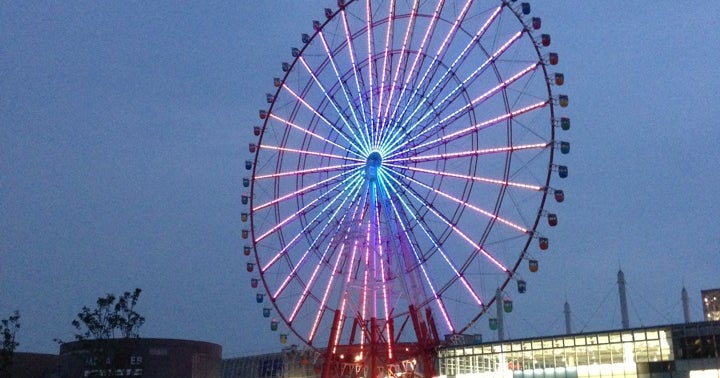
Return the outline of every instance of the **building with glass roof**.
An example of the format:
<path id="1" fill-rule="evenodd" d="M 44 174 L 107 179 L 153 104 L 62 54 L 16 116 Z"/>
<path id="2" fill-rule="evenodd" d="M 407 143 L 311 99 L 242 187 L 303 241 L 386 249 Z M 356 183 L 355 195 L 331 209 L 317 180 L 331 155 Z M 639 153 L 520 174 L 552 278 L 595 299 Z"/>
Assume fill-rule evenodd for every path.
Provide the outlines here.
<path id="1" fill-rule="evenodd" d="M 438 352 L 437 358 L 440 376 L 444 378 L 485 377 L 533 377 L 667 377 L 720 378 L 720 322 L 715 321 L 702 322 L 577 334 L 443 347 Z"/>

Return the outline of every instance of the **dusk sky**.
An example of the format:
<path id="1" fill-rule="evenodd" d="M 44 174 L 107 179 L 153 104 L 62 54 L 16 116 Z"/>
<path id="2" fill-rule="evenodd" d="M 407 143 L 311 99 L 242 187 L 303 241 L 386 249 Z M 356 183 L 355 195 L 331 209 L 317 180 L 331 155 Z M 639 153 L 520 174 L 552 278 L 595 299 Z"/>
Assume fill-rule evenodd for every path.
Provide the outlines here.
<path id="1" fill-rule="evenodd" d="M 138 311 L 147 319 L 140 336 L 199 340 L 222 344 L 224 358 L 279 351 L 282 346 L 255 302 L 255 290 L 249 287 L 241 241 L 242 182 L 253 127 L 284 61 L 291 60 L 290 48 L 301 45 L 300 34 L 312 32 L 312 20 L 324 18 L 323 8 L 336 8 L 336 0 L 311 1 L 271 0 L 232 2 L 55 2 L 5 1 L 0 3 L 0 319 L 20 311 L 22 327 L 17 336 L 22 352 L 58 353 L 54 338 L 73 340 L 72 320 L 84 305 L 93 305 L 98 296 L 142 288 Z M 570 168 L 568 179 L 553 178 L 553 186 L 565 189 L 566 202 L 549 204 L 559 217 L 559 226 L 546 231 L 552 248 L 540 255 L 541 271 L 527 277 L 528 293 L 514 296 L 516 311 L 506 316 L 506 338 L 546 336 L 564 333 L 563 303 L 571 304 L 573 332 L 615 329 L 621 325 L 616 279 L 621 268 L 627 281 L 631 327 L 683 322 L 680 289 L 689 291 L 692 321 L 702 321 L 701 290 L 720 287 L 720 37 L 715 14 L 704 7 L 668 0 L 650 2 L 535 0 L 531 15 L 543 17 L 542 32 L 552 34 L 552 50 L 559 52 L 560 64 L 553 69 L 564 73 L 571 106 L 561 111 L 572 119 L 572 128 L 561 136 L 572 143 L 571 154 L 557 158 Z M 496 338 L 483 319 L 474 330 L 488 340 Z"/>

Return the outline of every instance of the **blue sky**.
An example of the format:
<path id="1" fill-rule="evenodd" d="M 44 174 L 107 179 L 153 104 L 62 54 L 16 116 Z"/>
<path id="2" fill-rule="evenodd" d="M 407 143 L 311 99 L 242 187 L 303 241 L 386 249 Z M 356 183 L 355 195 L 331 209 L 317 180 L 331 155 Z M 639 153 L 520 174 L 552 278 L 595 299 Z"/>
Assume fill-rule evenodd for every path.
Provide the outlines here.
<path id="1" fill-rule="evenodd" d="M 53 338 L 72 339 L 71 319 L 83 307 L 106 293 L 143 288 L 139 310 L 147 319 L 141 336 L 206 340 L 223 345 L 225 357 L 273 351 L 281 347 L 258 310 L 244 271 L 239 222 L 242 171 L 258 110 L 266 106 L 265 94 L 299 40 L 335 1 L 272 1 L 259 2 L 117 3 L 73 2 L 3 2 L 0 10 L 0 318 L 21 312 L 20 350 L 57 353 Z M 634 4 L 618 1 L 533 1 L 533 14 L 543 17 L 543 31 L 552 34 L 554 50 L 561 54 L 558 69 L 565 74 L 572 128 L 564 138 L 572 141 L 572 153 L 562 158 L 571 175 L 561 183 L 568 199 L 556 209 L 561 222 L 551 233 L 552 250 L 541 257 L 541 272 L 528 277 L 528 293 L 516 299 L 515 311 L 506 318 L 509 338 L 563 333 L 563 302 L 570 302 L 576 332 L 620 327 L 615 274 L 622 268 L 628 281 L 631 326 L 682 322 L 680 289 L 688 288 L 693 320 L 701 320 L 700 290 L 720 287 L 720 173 L 719 165 L 720 120 L 720 36 L 711 11 L 673 1 Z M 484 322 L 477 331 L 494 338 Z"/>

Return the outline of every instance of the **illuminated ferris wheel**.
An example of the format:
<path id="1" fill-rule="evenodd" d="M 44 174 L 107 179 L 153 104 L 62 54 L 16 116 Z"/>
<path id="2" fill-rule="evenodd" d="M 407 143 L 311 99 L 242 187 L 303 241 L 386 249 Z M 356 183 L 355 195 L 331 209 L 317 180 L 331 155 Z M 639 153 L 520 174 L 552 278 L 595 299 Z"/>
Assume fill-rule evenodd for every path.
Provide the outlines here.
<path id="1" fill-rule="evenodd" d="M 567 106 L 568 96 L 554 93 L 565 77 L 551 71 L 559 56 L 546 50 L 551 36 L 541 33 L 541 19 L 531 16 L 529 3 L 510 1 L 485 1 L 339 0 L 336 9 L 325 9 L 323 21 L 313 21 L 311 31 L 302 35 L 282 66 L 282 75 L 274 79 L 274 92 L 266 95 L 269 106 L 258 113 L 262 123 L 254 129 L 247 169 L 243 239 L 254 286 L 265 316 L 273 319 L 272 328 L 287 327 L 301 341 L 323 353 L 325 376 L 341 376 L 345 365 L 361 372 L 396 371 L 431 374 L 430 351 L 449 337 L 472 332 L 478 321 L 489 310 L 500 290 L 505 296 L 526 290 L 525 274 L 539 270 L 536 256 L 550 245 L 542 230 L 557 223 L 557 216 L 547 208 L 549 198 L 562 203 L 564 192 L 550 186 L 551 176 L 567 177 L 567 166 L 555 164 L 555 152 L 568 153 L 569 143 L 556 140 L 556 130 L 569 129 L 570 119 L 556 115 L 557 108 Z"/>

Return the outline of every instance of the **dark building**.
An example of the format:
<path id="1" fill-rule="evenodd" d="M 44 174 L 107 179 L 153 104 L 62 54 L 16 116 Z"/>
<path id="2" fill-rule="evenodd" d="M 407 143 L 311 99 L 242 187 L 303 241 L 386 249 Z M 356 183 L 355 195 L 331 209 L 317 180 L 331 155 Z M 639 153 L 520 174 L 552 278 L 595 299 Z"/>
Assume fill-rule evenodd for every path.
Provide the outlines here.
<path id="1" fill-rule="evenodd" d="M 12 364 L 4 371 L 0 372 L 0 378 L 53 378 L 58 377 L 57 370 L 58 356 L 51 354 L 17 352 L 13 354 Z"/>
<path id="2" fill-rule="evenodd" d="M 75 378 L 93 376 L 124 376 L 166 378 L 217 378 L 221 377 L 222 349 L 220 345 L 206 342 L 170 339 L 138 338 L 136 339 L 122 339 L 79 341 L 61 344 L 58 362 L 58 373 L 60 378 Z"/>

